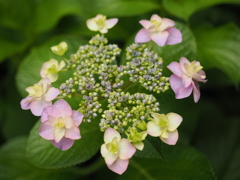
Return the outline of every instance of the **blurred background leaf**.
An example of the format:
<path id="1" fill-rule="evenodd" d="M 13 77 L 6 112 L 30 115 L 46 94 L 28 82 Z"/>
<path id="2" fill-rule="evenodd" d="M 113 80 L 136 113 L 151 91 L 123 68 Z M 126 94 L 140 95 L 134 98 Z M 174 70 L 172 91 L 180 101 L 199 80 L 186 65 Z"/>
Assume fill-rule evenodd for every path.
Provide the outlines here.
<path id="1" fill-rule="evenodd" d="M 238 0 L 207 0 L 209 1 L 203 0 L 199 0 L 195 1 L 189 0 L 170 0 L 172 1 L 167 0 L 163 0 L 163 4 L 164 8 L 172 14 L 187 21 L 192 14 L 202 9 L 207 8 L 214 5 L 228 3 L 240 3 L 240 1 Z"/>
<path id="2" fill-rule="evenodd" d="M 235 25 L 231 24 L 227 24 L 218 28 L 210 29 L 202 27 L 203 28 L 195 28 L 194 33 L 196 37 L 198 53 L 198 59 L 205 68 L 211 68 L 215 67 L 220 69 L 228 75 L 236 85 L 240 80 L 240 63 L 239 59 L 240 55 L 239 47 L 240 37 L 240 31 Z"/>
<path id="3" fill-rule="evenodd" d="M 15 179 L 20 180 L 53 180 L 53 179 L 64 180 L 68 179 L 71 180 L 76 179 L 76 173 L 74 173 L 74 169 L 70 168 L 63 169 L 57 170 L 48 170 L 39 168 L 34 166 L 30 163 L 29 162 L 26 156 L 26 148 L 27 138 L 25 137 L 19 137 L 14 139 L 13 139 L 0 148 L 0 179 L 5 180 L 11 180 Z"/>

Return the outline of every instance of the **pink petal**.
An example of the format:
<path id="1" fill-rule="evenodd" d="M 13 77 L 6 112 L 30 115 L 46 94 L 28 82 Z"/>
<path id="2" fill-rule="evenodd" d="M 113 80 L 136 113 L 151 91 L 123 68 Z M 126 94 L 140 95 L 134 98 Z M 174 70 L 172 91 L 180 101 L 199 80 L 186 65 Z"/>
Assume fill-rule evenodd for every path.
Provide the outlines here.
<path id="1" fill-rule="evenodd" d="M 173 73 L 179 77 L 181 77 L 182 72 L 180 66 L 181 65 L 177 62 L 174 62 L 170 63 L 167 67 L 171 72 L 172 70 L 172 74 Z"/>
<path id="2" fill-rule="evenodd" d="M 200 91 L 198 83 L 195 81 L 193 81 L 193 90 L 194 102 L 197 103 L 200 98 Z"/>
<path id="3" fill-rule="evenodd" d="M 60 91 L 56 88 L 53 87 L 49 88 L 49 89 L 44 96 L 45 100 L 47 101 L 51 101 L 57 97 L 60 93 Z"/>
<path id="4" fill-rule="evenodd" d="M 152 25 L 150 21 L 146 20 L 142 20 L 138 22 L 145 28 L 146 29 L 147 29 Z"/>
<path id="5" fill-rule="evenodd" d="M 189 64 L 190 66 L 190 62 L 188 61 L 189 60 L 184 57 L 181 57 L 180 60 L 180 66 L 182 71 L 186 74 L 187 74 L 185 69 L 184 64 Z"/>
<path id="6" fill-rule="evenodd" d="M 126 139 L 121 139 L 119 143 L 119 158 L 123 160 L 130 159 L 136 151 L 136 148 Z"/>
<path id="7" fill-rule="evenodd" d="M 156 32 L 151 34 L 150 36 L 153 41 L 160 46 L 164 46 L 166 42 L 169 35 L 170 34 L 166 31 L 162 31 L 164 32 Z"/>
<path id="8" fill-rule="evenodd" d="M 144 143 L 142 142 L 132 142 L 133 146 L 137 149 L 141 151 L 142 151 L 144 147 Z"/>
<path id="9" fill-rule="evenodd" d="M 111 128 L 109 128 L 105 131 L 104 136 L 104 141 L 105 143 L 109 143 L 113 141 L 111 140 L 115 137 L 117 137 L 117 141 L 118 143 L 121 139 L 121 135 L 120 137 L 119 131 L 118 133 L 115 129 Z"/>
<path id="10" fill-rule="evenodd" d="M 107 165 L 112 165 L 110 164 L 114 163 L 114 161 L 118 158 L 118 154 L 113 154 L 108 151 L 106 147 L 106 144 L 103 144 L 101 147 L 101 154 L 104 158 Z"/>
<path id="11" fill-rule="evenodd" d="M 202 70 L 198 71 L 200 72 L 194 74 L 193 77 L 193 79 L 200 82 L 204 82 L 204 83 L 208 80 L 205 80 L 206 76 L 205 72 Z"/>
<path id="12" fill-rule="evenodd" d="M 181 43 L 182 41 L 182 36 L 181 32 L 177 29 L 173 27 L 169 28 L 165 31 L 167 31 L 169 32 L 169 34 L 166 44 L 171 45 L 178 44 L 176 43 Z"/>
<path id="13" fill-rule="evenodd" d="M 47 78 L 43 78 L 45 79 L 40 80 L 38 84 L 42 83 L 43 87 L 43 92 L 46 92 L 49 87 L 49 86 L 51 83 L 50 79 L 46 77 Z"/>
<path id="14" fill-rule="evenodd" d="M 164 138 L 160 137 L 162 141 L 169 145 L 175 145 L 178 139 L 178 131 L 176 130 L 172 132 L 168 132 L 168 138 Z"/>
<path id="15" fill-rule="evenodd" d="M 48 102 L 42 99 L 38 100 L 36 100 L 31 103 L 30 105 L 30 109 L 32 113 L 36 116 L 41 116 L 42 113 L 44 108 L 48 106 L 52 105 L 52 102 Z"/>
<path id="16" fill-rule="evenodd" d="M 121 175 L 124 171 L 125 172 L 128 166 L 129 162 L 129 160 L 122 160 L 118 158 L 113 164 L 109 165 L 107 165 L 109 169 L 116 173 Z"/>
<path id="17" fill-rule="evenodd" d="M 182 79 L 179 77 L 173 74 L 173 75 L 170 76 L 170 85 L 173 90 L 174 91 L 176 96 L 174 97 L 177 99 L 181 99 L 189 96 L 191 93 L 193 89 L 192 85 L 190 85 L 190 86 L 186 88 L 183 86 Z"/>
<path id="18" fill-rule="evenodd" d="M 59 149 L 64 151 L 69 149 L 71 146 L 72 148 L 72 146 L 74 142 L 75 141 L 64 137 L 58 142 L 58 143 L 53 140 L 51 142 L 55 147 Z"/>
<path id="19" fill-rule="evenodd" d="M 161 135 L 162 131 L 161 129 L 155 122 L 151 121 L 147 123 L 147 133 L 152 136 L 155 137 L 157 137 Z"/>
<path id="20" fill-rule="evenodd" d="M 54 138 L 54 127 L 47 121 L 42 124 L 41 125 L 39 129 L 39 135 L 43 138 L 49 140 L 53 140 Z"/>
<path id="21" fill-rule="evenodd" d="M 185 88 L 189 87 L 192 83 L 192 78 L 183 73 L 182 74 L 181 78 L 182 78 L 183 85 Z"/>
<path id="22" fill-rule="evenodd" d="M 88 19 L 86 23 L 88 28 L 93 31 L 98 31 L 99 29 L 98 25 L 96 24 L 95 20 L 91 19 L 89 19 L 89 21 Z"/>
<path id="23" fill-rule="evenodd" d="M 84 117 L 82 113 L 76 111 L 72 111 L 72 119 L 73 119 L 76 126 L 79 126 L 82 121 L 83 117 Z"/>
<path id="24" fill-rule="evenodd" d="M 104 28 L 100 29 L 100 32 L 103 33 L 107 33 L 108 31 L 107 27 L 102 27 Z"/>
<path id="25" fill-rule="evenodd" d="M 63 128 L 61 129 L 54 129 L 54 139 L 56 143 L 57 141 L 57 143 L 64 137 L 65 133 L 65 129 Z"/>
<path id="26" fill-rule="evenodd" d="M 136 43 L 143 43 L 147 42 L 151 40 L 150 36 L 150 32 L 147 31 L 149 30 L 147 30 L 143 28 L 143 29 L 140 30 L 137 34 L 134 41 Z"/>
<path id="27" fill-rule="evenodd" d="M 31 101 L 30 101 L 32 98 L 28 96 L 26 98 L 22 99 L 20 103 L 21 107 L 21 108 L 25 110 L 30 109 L 30 107 Z"/>
<path id="28" fill-rule="evenodd" d="M 81 137 L 80 135 L 80 131 L 78 127 L 74 126 L 72 128 L 68 129 L 66 129 L 65 136 L 66 138 L 73 139 L 74 140 L 82 138 Z"/>
<path id="29" fill-rule="evenodd" d="M 63 118 L 63 122 L 64 122 L 66 128 L 68 128 L 68 129 L 72 127 L 74 123 L 72 118 L 68 116 L 67 116 Z"/>
<path id="30" fill-rule="evenodd" d="M 59 100 L 55 102 L 52 108 L 52 110 L 51 115 L 55 117 L 60 117 L 71 116 L 72 114 L 72 110 L 70 106 L 65 100 L 61 99 L 59 99 Z"/>
<path id="31" fill-rule="evenodd" d="M 175 113 L 168 113 L 167 116 L 169 120 L 168 131 L 172 131 L 176 130 L 179 125 L 180 125 L 182 121 L 182 117 L 179 115 Z"/>
<path id="32" fill-rule="evenodd" d="M 175 24 L 174 21 L 171 20 L 166 18 L 162 18 L 162 22 L 160 26 L 160 31 L 163 31 L 169 28 L 169 30 L 171 26 L 172 28 Z"/>
<path id="33" fill-rule="evenodd" d="M 114 18 L 106 20 L 106 25 L 107 29 L 109 29 L 113 27 L 113 26 L 117 24 L 118 20 L 118 18 Z"/>
<path id="34" fill-rule="evenodd" d="M 44 108 L 42 113 L 41 116 L 41 121 L 44 122 L 48 120 L 48 117 L 51 113 L 52 105 L 50 106 L 48 106 Z"/>
<path id="35" fill-rule="evenodd" d="M 155 20 L 159 22 L 163 21 L 162 20 L 162 18 L 156 14 L 153 14 L 150 19 L 150 21 Z"/>

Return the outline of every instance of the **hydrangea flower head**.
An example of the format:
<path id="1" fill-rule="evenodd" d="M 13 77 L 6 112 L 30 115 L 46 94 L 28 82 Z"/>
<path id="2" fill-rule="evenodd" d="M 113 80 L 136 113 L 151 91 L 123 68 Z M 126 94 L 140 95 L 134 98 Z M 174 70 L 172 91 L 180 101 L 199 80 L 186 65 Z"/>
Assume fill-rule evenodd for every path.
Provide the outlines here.
<path id="1" fill-rule="evenodd" d="M 44 78 L 37 83 L 30 87 L 26 88 L 26 90 L 29 94 L 28 96 L 21 101 L 21 108 L 25 110 L 30 109 L 32 113 L 36 116 L 40 116 L 41 115 L 44 108 L 48 106 L 52 105 L 52 100 L 56 98 L 60 93 L 60 92 L 57 88 L 51 87 L 51 81 L 48 79 L 50 78 Z"/>
<path id="2" fill-rule="evenodd" d="M 59 45 L 53 46 L 51 48 L 52 52 L 56 54 L 56 55 L 63 56 L 68 49 L 68 46 L 66 42 L 62 42 L 58 44 Z"/>
<path id="3" fill-rule="evenodd" d="M 45 139 L 50 140 L 53 145 L 59 149 L 63 150 L 67 150 L 68 149 L 73 145 L 74 141 L 74 140 L 79 139 L 81 138 L 80 133 L 80 131 L 78 127 L 82 121 L 84 115 L 76 111 L 73 111 L 70 106 L 65 100 L 61 99 L 57 101 L 52 105 L 45 108 L 44 109 L 41 118 L 42 123 L 40 127 L 39 132 L 40 136 L 44 138 Z"/>
<path id="4" fill-rule="evenodd" d="M 182 35 L 180 31 L 174 27 L 173 26 L 175 25 L 174 21 L 171 20 L 166 18 L 162 18 L 155 14 L 151 17 L 150 21 L 146 20 L 141 20 L 140 23 L 144 28 L 140 30 L 137 34 L 135 38 L 135 43 L 143 43 L 147 42 L 151 40 L 153 41 L 160 46 L 164 46 L 165 44 L 172 45 L 182 42 Z"/>
<path id="5" fill-rule="evenodd" d="M 44 63 L 40 72 L 41 77 L 43 78 L 47 77 L 49 78 L 51 82 L 55 82 L 58 78 L 58 72 L 65 66 L 65 62 L 62 60 L 59 65 L 58 60 L 52 59 L 50 59 L 50 60 Z"/>
<path id="6" fill-rule="evenodd" d="M 180 124 L 182 121 L 182 117 L 179 115 L 175 113 L 168 113 L 166 116 L 165 114 L 151 113 L 153 120 L 147 123 L 147 131 L 149 135 L 156 137 L 160 137 L 161 140 L 167 144 L 171 145 L 175 145 L 178 139 L 178 133 L 177 128 Z"/>
<path id="7" fill-rule="evenodd" d="M 101 147 L 101 153 L 104 158 L 107 165 L 109 169 L 118 174 L 121 174 L 126 171 L 127 168 L 129 163 L 129 159 L 132 157 L 136 150 L 134 146 L 126 139 L 125 138 L 121 139 L 121 137 L 119 133 L 115 130 L 113 128 L 109 128 L 105 131 L 104 136 L 104 142 L 105 142 Z"/>
<path id="8" fill-rule="evenodd" d="M 108 19 L 107 21 L 106 16 L 105 16 L 101 14 L 100 14 L 95 17 L 91 19 L 87 20 L 87 22 L 86 23 L 88 28 L 93 31 L 100 31 L 102 33 L 107 33 L 108 31 L 108 29 L 112 28 L 118 21 L 118 19 L 116 18 Z"/>
<path id="9" fill-rule="evenodd" d="M 198 102 L 198 101 L 200 97 L 200 92 L 198 82 L 205 82 L 208 80 L 205 80 L 206 76 L 204 71 L 201 69 L 203 68 L 198 61 L 194 61 L 190 63 L 185 57 L 180 58 L 180 63 L 176 62 L 173 62 L 167 66 L 169 70 L 170 70 L 174 73 L 170 78 L 170 85 L 171 87 L 175 93 L 176 97 L 176 99 L 181 99 L 189 96 L 192 92 L 193 90 L 194 102 Z"/>

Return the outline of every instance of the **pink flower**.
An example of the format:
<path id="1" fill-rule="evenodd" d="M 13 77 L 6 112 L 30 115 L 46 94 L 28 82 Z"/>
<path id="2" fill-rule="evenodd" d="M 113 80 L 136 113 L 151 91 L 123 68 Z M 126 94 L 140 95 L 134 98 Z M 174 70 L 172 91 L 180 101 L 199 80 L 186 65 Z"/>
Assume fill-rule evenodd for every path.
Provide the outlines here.
<path id="1" fill-rule="evenodd" d="M 106 143 L 101 146 L 101 153 L 102 155 L 105 159 L 105 161 L 109 169 L 118 174 L 121 174 L 126 171 L 127 168 L 129 163 L 129 159 L 132 157 L 136 150 L 136 148 L 126 139 L 125 138 L 121 139 L 121 137 L 119 133 L 115 130 L 111 128 L 108 128 L 105 132 L 104 137 L 104 141 Z"/>
<path id="2" fill-rule="evenodd" d="M 170 85 L 171 87 L 175 93 L 176 97 L 176 99 L 181 99 L 189 96 L 192 92 L 193 91 L 194 100 L 195 104 L 199 100 L 200 96 L 200 90 L 197 81 L 201 82 L 205 82 L 208 80 L 205 80 L 206 76 L 204 71 L 201 69 L 203 68 L 198 61 L 194 61 L 190 63 L 185 57 L 180 58 L 180 63 L 174 62 L 173 62 L 167 66 L 169 70 L 170 70 L 174 73 L 170 78 Z"/>
<path id="3" fill-rule="evenodd" d="M 107 21 L 106 16 L 105 16 L 101 14 L 100 14 L 95 17 L 91 19 L 87 20 L 87 22 L 86 23 L 88 28 L 93 31 L 100 31 L 102 33 L 107 33 L 108 31 L 108 29 L 112 28 L 118 21 L 118 19 L 116 18 L 108 19 Z"/>
<path id="4" fill-rule="evenodd" d="M 178 133 L 177 128 L 180 124 L 182 121 L 182 117 L 179 115 L 175 113 L 168 113 L 166 116 L 165 114 L 151 113 L 153 120 L 147 123 L 147 131 L 149 135 L 156 137 L 160 137 L 161 140 L 167 144 L 171 145 L 175 145 L 178 139 Z"/>
<path id="5" fill-rule="evenodd" d="M 181 32 L 177 29 L 173 27 L 175 25 L 174 21 L 171 20 L 166 18 L 162 18 L 155 14 L 151 17 L 150 21 L 146 20 L 141 20 L 140 23 L 144 28 L 140 30 L 137 34 L 135 38 L 135 43 L 144 43 L 149 41 L 152 40 L 157 44 L 160 46 L 164 46 L 165 44 L 172 45 L 182 42 L 182 36 Z"/>
<path id="6" fill-rule="evenodd" d="M 44 108 L 48 106 L 52 105 L 52 100 L 56 98 L 60 93 L 60 92 L 58 89 L 51 86 L 51 81 L 48 79 L 50 78 L 44 78 L 37 83 L 30 87 L 26 88 L 26 90 L 29 94 L 26 98 L 21 101 L 21 108 L 25 110 L 30 109 L 32 113 L 36 116 L 40 116 L 41 115 Z"/>
<path id="7" fill-rule="evenodd" d="M 44 109 L 41 118 L 42 123 L 40 127 L 39 132 L 40 136 L 44 138 L 44 139 L 51 140 L 51 143 L 56 147 L 61 150 L 66 150 L 70 148 L 73 144 L 75 139 L 79 139 L 81 138 L 80 133 L 80 131 L 78 127 L 82 121 L 84 115 L 76 111 L 73 111 L 69 105 L 65 100 L 61 99 L 57 101 L 52 105 L 45 108 Z"/>

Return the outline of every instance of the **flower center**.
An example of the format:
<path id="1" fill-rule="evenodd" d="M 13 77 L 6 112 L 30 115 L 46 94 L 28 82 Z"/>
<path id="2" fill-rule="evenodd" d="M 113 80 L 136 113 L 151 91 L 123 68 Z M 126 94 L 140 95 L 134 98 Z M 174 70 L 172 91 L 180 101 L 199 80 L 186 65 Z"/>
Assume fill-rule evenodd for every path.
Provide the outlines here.
<path id="1" fill-rule="evenodd" d="M 44 92 L 43 91 L 43 84 L 41 83 L 39 84 L 34 84 L 33 87 L 33 91 L 35 92 L 28 94 L 31 96 L 37 97 L 41 97 L 42 96 Z"/>
<path id="2" fill-rule="evenodd" d="M 61 129 L 66 126 L 65 125 L 65 124 L 62 117 L 58 118 L 57 123 L 53 126 L 57 129 Z"/>
<path id="3" fill-rule="evenodd" d="M 98 17 L 95 21 L 97 25 L 99 28 L 100 29 L 101 29 L 105 26 L 106 16 L 100 16 L 102 17 Z"/>
<path id="4" fill-rule="evenodd" d="M 117 137 L 116 137 L 114 138 L 113 138 L 112 142 L 111 142 L 107 144 L 106 145 L 107 150 L 112 154 L 116 154 L 118 151 Z"/>
<path id="5" fill-rule="evenodd" d="M 154 31 L 158 31 L 161 24 L 162 23 L 156 20 L 152 20 L 150 21 L 152 25 L 150 28 L 150 29 Z"/>
<path id="6" fill-rule="evenodd" d="M 158 125 L 160 126 L 158 127 L 165 128 L 167 127 L 169 123 L 167 118 L 161 119 L 163 118 L 161 118 Z"/>
<path id="7" fill-rule="evenodd" d="M 190 65 L 186 63 L 184 63 L 184 66 L 186 70 L 187 76 L 191 77 L 195 74 L 199 72 L 203 67 L 199 65 L 195 64 L 197 63 L 193 61 L 193 62 L 190 63 Z"/>
<path id="8" fill-rule="evenodd" d="M 56 65 L 53 64 L 49 69 L 48 67 L 47 74 L 53 74 L 58 73 L 58 71 Z"/>

